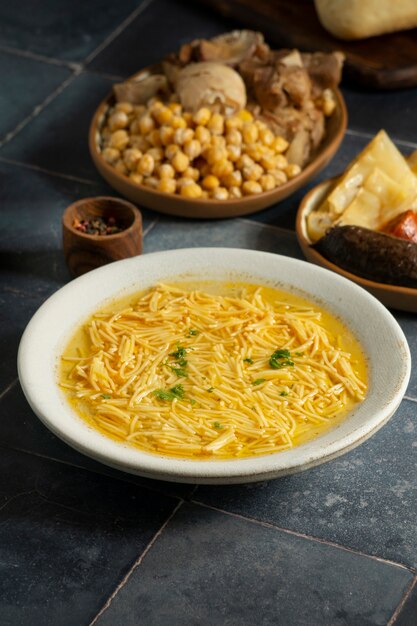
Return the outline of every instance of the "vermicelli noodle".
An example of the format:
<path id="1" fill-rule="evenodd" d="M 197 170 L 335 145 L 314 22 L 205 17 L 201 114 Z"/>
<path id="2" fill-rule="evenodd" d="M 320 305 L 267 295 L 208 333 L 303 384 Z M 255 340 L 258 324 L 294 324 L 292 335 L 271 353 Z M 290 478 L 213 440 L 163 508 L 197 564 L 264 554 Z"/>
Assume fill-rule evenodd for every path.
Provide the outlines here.
<path id="1" fill-rule="evenodd" d="M 198 459 L 246 457 L 286 450 L 315 436 L 337 423 L 357 403 L 363 400 L 367 388 L 365 363 L 357 342 L 342 324 L 315 305 L 287 293 L 247 284 L 228 286 L 224 283 L 216 286 L 214 282 L 203 291 L 178 284 L 158 285 L 139 295 L 127 306 L 97 313 L 76 334 L 62 356 L 60 384 L 79 413 L 99 430 L 112 437 L 153 453 Z"/>

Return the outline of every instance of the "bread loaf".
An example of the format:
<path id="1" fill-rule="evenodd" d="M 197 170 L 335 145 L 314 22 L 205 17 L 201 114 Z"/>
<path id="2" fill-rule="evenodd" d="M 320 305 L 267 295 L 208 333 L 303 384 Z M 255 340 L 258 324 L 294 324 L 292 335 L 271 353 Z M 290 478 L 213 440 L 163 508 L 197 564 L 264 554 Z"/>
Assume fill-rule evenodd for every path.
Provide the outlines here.
<path id="1" fill-rule="evenodd" d="M 336 37 L 347 40 L 360 39 L 391 32 L 417 27 L 417 0 L 315 0 L 316 11 L 323 26 Z"/>

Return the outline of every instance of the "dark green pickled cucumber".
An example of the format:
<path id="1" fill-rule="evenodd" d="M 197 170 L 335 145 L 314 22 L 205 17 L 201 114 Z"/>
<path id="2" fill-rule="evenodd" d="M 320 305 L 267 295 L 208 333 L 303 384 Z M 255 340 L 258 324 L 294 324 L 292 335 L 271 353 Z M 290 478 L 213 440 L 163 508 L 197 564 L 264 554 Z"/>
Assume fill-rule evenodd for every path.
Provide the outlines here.
<path id="1" fill-rule="evenodd" d="M 417 244 L 383 233 L 356 226 L 338 226 L 330 229 L 317 243 L 311 246 L 327 259 L 344 269 L 363 278 L 387 284 L 417 288 Z"/>

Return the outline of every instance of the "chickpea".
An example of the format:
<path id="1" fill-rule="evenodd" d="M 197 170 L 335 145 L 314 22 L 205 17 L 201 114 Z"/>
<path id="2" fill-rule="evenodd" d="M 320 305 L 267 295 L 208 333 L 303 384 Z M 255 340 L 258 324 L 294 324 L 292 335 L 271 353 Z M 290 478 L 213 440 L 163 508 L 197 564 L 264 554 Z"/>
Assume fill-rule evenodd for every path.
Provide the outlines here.
<path id="1" fill-rule="evenodd" d="M 211 135 L 209 130 L 203 126 L 199 125 L 195 130 L 195 137 L 200 143 L 203 146 L 210 143 L 211 139 Z"/>
<path id="2" fill-rule="evenodd" d="M 261 176 L 259 181 L 264 191 L 268 191 L 274 189 L 276 186 L 276 184 L 274 176 L 270 174 L 266 174 Z"/>
<path id="3" fill-rule="evenodd" d="M 207 124 L 207 128 L 211 131 L 212 134 L 216 135 L 220 135 L 223 133 L 224 129 L 224 118 L 221 114 L 217 113 L 214 113 Z"/>
<path id="4" fill-rule="evenodd" d="M 272 146 L 275 152 L 280 153 L 278 154 L 285 152 L 287 149 L 289 145 L 288 141 L 287 141 L 281 136 L 277 136 L 274 141 Z"/>
<path id="5" fill-rule="evenodd" d="M 133 134 L 140 134 L 139 121 L 139 119 L 136 119 L 136 118 L 132 120 L 129 126 L 129 131 Z"/>
<path id="6" fill-rule="evenodd" d="M 191 178 L 185 176 L 181 176 L 181 177 L 177 179 L 177 186 L 180 191 L 183 186 L 192 185 L 195 181 Z"/>
<path id="7" fill-rule="evenodd" d="M 192 160 L 196 158 L 201 154 L 202 150 L 202 148 L 200 142 L 196 139 L 192 139 L 192 140 L 185 142 L 183 146 L 184 153 L 188 156 L 190 160 Z"/>
<path id="8" fill-rule="evenodd" d="M 202 181 L 202 185 L 205 190 L 211 191 L 215 189 L 220 186 L 220 182 L 218 178 L 216 176 L 212 175 L 206 175 Z"/>
<path id="9" fill-rule="evenodd" d="M 175 171 L 171 164 L 165 163 L 164 163 L 159 166 L 158 170 L 158 174 L 161 180 L 162 179 L 173 179 L 175 176 Z"/>
<path id="10" fill-rule="evenodd" d="M 137 173 L 133 172 L 132 171 L 129 175 L 129 179 L 135 183 L 136 184 L 142 184 L 143 182 L 143 176 Z"/>
<path id="11" fill-rule="evenodd" d="M 276 168 L 276 157 L 267 155 L 268 156 L 263 156 L 260 160 L 260 165 L 266 170 L 271 170 Z"/>
<path id="12" fill-rule="evenodd" d="M 149 176 L 153 173 L 155 165 L 154 158 L 148 154 L 144 154 L 141 158 L 138 164 L 137 168 L 137 172 L 145 176 Z"/>
<path id="13" fill-rule="evenodd" d="M 168 159 L 172 161 L 173 158 L 180 150 L 179 146 L 175 144 L 170 144 L 166 147 L 165 151 L 165 155 L 167 158 Z"/>
<path id="14" fill-rule="evenodd" d="M 196 125 L 200 125 L 205 126 L 207 125 L 211 117 L 211 112 L 209 108 L 203 107 L 198 110 L 193 116 L 193 121 Z"/>
<path id="15" fill-rule="evenodd" d="M 260 145 L 256 143 L 255 144 L 251 144 L 247 145 L 245 149 L 245 153 L 249 155 L 254 161 L 260 161 L 263 155 L 262 149 L 261 145 Z"/>
<path id="16" fill-rule="evenodd" d="M 184 128 L 184 130 L 187 126 L 187 124 L 186 122 L 183 118 L 178 116 L 174 116 L 171 120 L 170 122 L 171 126 L 175 129 Z"/>
<path id="17" fill-rule="evenodd" d="M 172 102 L 168 104 L 168 107 L 172 112 L 175 116 L 181 116 L 182 110 L 182 105 L 177 102 Z"/>
<path id="18" fill-rule="evenodd" d="M 167 107 L 162 107 L 154 113 L 154 117 L 160 126 L 164 125 L 169 123 L 173 117 L 173 113 L 171 109 Z"/>
<path id="19" fill-rule="evenodd" d="M 119 159 L 113 166 L 117 172 L 123 175 L 127 175 L 128 173 L 127 167 L 126 166 L 123 161 L 124 160 Z"/>
<path id="20" fill-rule="evenodd" d="M 211 136 L 211 146 L 214 147 L 218 147 L 223 148 L 226 146 L 226 142 L 225 137 L 218 135 L 213 135 L 215 136 Z"/>
<path id="21" fill-rule="evenodd" d="M 146 138 L 141 135 L 132 135 L 130 139 L 130 145 L 132 148 L 136 148 L 142 152 L 146 152 L 151 146 L 151 145 L 147 140 Z"/>
<path id="22" fill-rule="evenodd" d="M 153 146 L 158 147 L 162 145 L 162 143 L 159 130 L 158 129 L 154 129 L 154 130 L 147 134 L 146 137 L 147 141 Z"/>
<path id="23" fill-rule="evenodd" d="M 108 124 L 110 130 L 115 131 L 113 130 L 123 129 L 127 127 L 129 123 L 129 119 L 127 114 L 122 111 L 117 111 L 109 117 Z"/>
<path id="24" fill-rule="evenodd" d="M 231 144 L 226 146 L 227 154 L 228 159 L 233 162 L 234 162 L 238 161 L 241 155 L 241 147 L 238 145 Z"/>
<path id="25" fill-rule="evenodd" d="M 183 185 L 180 190 L 180 195 L 184 197 L 191 198 L 200 198 L 202 194 L 202 190 L 200 186 L 193 181 L 191 184 Z"/>
<path id="26" fill-rule="evenodd" d="M 182 116 L 188 127 L 192 127 L 193 123 L 192 118 L 192 113 L 188 112 L 184 112 Z"/>
<path id="27" fill-rule="evenodd" d="M 229 196 L 229 192 L 228 191 L 225 187 L 218 187 L 212 191 L 211 196 L 213 199 L 220 200 L 227 200 Z"/>
<path id="28" fill-rule="evenodd" d="M 239 147 L 242 143 L 242 135 L 239 131 L 239 130 L 231 128 L 226 134 L 226 144 L 239 145 Z"/>
<path id="29" fill-rule="evenodd" d="M 244 123 L 247 122 L 252 122 L 254 118 L 253 119 L 253 115 L 248 111 L 249 110 L 243 109 L 239 111 L 237 115 Z"/>
<path id="30" fill-rule="evenodd" d="M 123 159 L 126 166 L 128 170 L 132 171 L 136 171 L 138 162 L 142 156 L 142 152 L 135 148 L 131 148 L 124 151 L 123 155 Z"/>
<path id="31" fill-rule="evenodd" d="M 172 159 L 172 164 L 175 170 L 180 173 L 185 171 L 189 165 L 189 159 L 187 155 L 180 151 L 175 154 L 175 155 Z"/>
<path id="32" fill-rule="evenodd" d="M 238 159 L 237 163 L 237 167 L 241 170 L 245 167 L 250 167 L 255 165 L 255 161 L 252 158 L 245 154 L 244 154 Z"/>
<path id="33" fill-rule="evenodd" d="M 271 130 L 267 128 L 259 130 L 259 138 L 262 143 L 267 146 L 272 146 L 274 142 L 275 138 L 275 137 Z"/>
<path id="34" fill-rule="evenodd" d="M 146 111 L 147 110 L 145 105 L 141 104 L 142 105 L 134 105 L 133 108 L 133 112 L 139 119 Z"/>
<path id="35" fill-rule="evenodd" d="M 288 166 L 284 168 L 284 170 L 289 180 L 300 174 L 301 170 L 301 167 L 297 164 L 288 164 Z"/>
<path id="36" fill-rule="evenodd" d="M 148 114 L 144 114 L 139 120 L 138 124 L 139 126 L 140 132 L 144 135 L 148 134 L 149 133 L 153 130 L 155 129 L 155 123 L 151 116 Z"/>
<path id="37" fill-rule="evenodd" d="M 250 122 L 243 124 L 242 133 L 243 141 L 247 144 L 251 144 L 257 142 L 259 133 L 258 129 L 255 124 L 249 123 Z"/>
<path id="38" fill-rule="evenodd" d="M 129 136 L 125 130 L 120 129 L 111 134 L 110 141 L 110 147 L 115 148 L 119 150 L 124 150 L 129 142 Z"/>
<path id="39" fill-rule="evenodd" d="M 241 129 L 243 126 L 243 121 L 241 117 L 236 116 L 232 116 L 228 118 L 227 118 L 225 122 L 226 127 L 228 131 L 232 130 L 233 129 Z"/>
<path id="40" fill-rule="evenodd" d="M 115 148 L 107 147 L 101 152 L 102 156 L 109 164 L 113 165 L 117 162 L 121 155 L 121 154 L 119 150 Z"/>
<path id="41" fill-rule="evenodd" d="M 220 161 L 216 161 L 212 166 L 212 174 L 220 178 L 228 175 L 232 173 L 234 168 L 232 163 L 226 159 L 221 159 Z"/>
<path id="42" fill-rule="evenodd" d="M 283 170 L 288 166 L 288 162 L 285 156 L 281 154 L 277 154 L 275 158 L 276 164 L 276 168 L 279 169 L 283 169 Z"/>
<path id="43" fill-rule="evenodd" d="M 166 146 L 172 143 L 173 143 L 174 133 L 175 132 L 173 128 L 169 126 L 165 125 L 159 129 L 160 140 L 162 145 Z"/>
<path id="44" fill-rule="evenodd" d="M 119 102 L 115 104 L 115 111 L 120 112 L 122 112 L 128 115 L 134 112 L 134 108 L 132 104 L 127 102 Z"/>
<path id="45" fill-rule="evenodd" d="M 176 181 L 172 178 L 161 178 L 159 181 L 157 186 L 157 190 L 165 193 L 169 193 L 171 194 L 175 193 L 176 189 Z"/>
<path id="46" fill-rule="evenodd" d="M 189 166 L 183 173 L 184 178 L 185 177 L 190 178 L 195 181 L 199 181 L 198 180 L 200 176 L 200 172 L 199 169 L 195 168 Z"/>
<path id="47" fill-rule="evenodd" d="M 227 188 L 236 187 L 240 187 L 242 184 L 242 174 L 239 170 L 235 170 L 229 174 L 222 179 L 225 187 Z"/>
<path id="48" fill-rule="evenodd" d="M 240 188 L 236 186 L 233 186 L 229 188 L 229 197 L 232 198 L 240 198 L 242 197 L 242 193 Z"/>
<path id="49" fill-rule="evenodd" d="M 147 154 L 153 157 L 154 161 L 157 162 L 162 161 L 164 157 L 164 150 L 160 147 L 154 147 L 147 150 L 146 154 Z"/>
<path id="50" fill-rule="evenodd" d="M 194 136 L 194 132 L 192 129 L 186 128 L 179 128 L 175 130 L 174 135 L 173 143 L 182 146 L 183 144 L 192 140 Z"/>
<path id="51" fill-rule="evenodd" d="M 245 180 L 256 181 L 260 179 L 264 172 L 261 166 L 257 164 L 252 165 L 254 166 L 248 166 L 243 168 L 242 173 Z"/>
<path id="52" fill-rule="evenodd" d="M 219 147 L 212 147 L 205 151 L 204 156 L 207 162 L 211 165 L 216 164 L 214 163 L 227 159 L 227 152 L 225 148 Z"/>
<path id="53" fill-rule="evenodd" d="M 257 194 L 262 192 L 262 188 L 260 184 L 257 182 L 253 180 L 248 180 L 243 183 L 242 188 L 244 194 L 246 195 L 250 195 Z"/>
<path id="54" fill-rule="evenodd" d="M 274 170 L 270 172 L 273 176 L 276 182 L 276 185 L 279 186 L 287 182 L 288 179 L 286 173 L 282 170 Z"/>
<path id="55" fill-rule="evenodd" d="M 149 177 L 145 177 L 143 182 L 144 182 L 145 185 L 154 189 L 156 189 L 157 188 L 160 181 L 159 181 L 157 177 L 153 176 L 147 176 Z"/>

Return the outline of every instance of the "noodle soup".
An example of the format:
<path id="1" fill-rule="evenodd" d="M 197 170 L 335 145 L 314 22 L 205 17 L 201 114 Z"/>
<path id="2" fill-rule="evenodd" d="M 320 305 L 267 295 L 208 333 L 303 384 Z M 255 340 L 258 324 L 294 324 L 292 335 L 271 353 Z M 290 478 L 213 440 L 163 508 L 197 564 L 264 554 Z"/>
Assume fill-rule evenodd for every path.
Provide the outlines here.
<path id="1" fill-rule="evenodd" d="M 75 334 L 64 351 L 60 371 L 60 384 L 73 407 L 90 425 L 116 440 L 125 442 L 151 453 L 194 459 L 217 459 L 240 458 L 278 452 L 306 442 L 339 423 L 366 396 L 367 378 L 365 359 L 355 338 L 341 322 L 316 305 L 293 294 L 251 284 L 202 281 L 195 283 L 160 284 L 144 292 L 116 302 L 91 317 Z"/>

